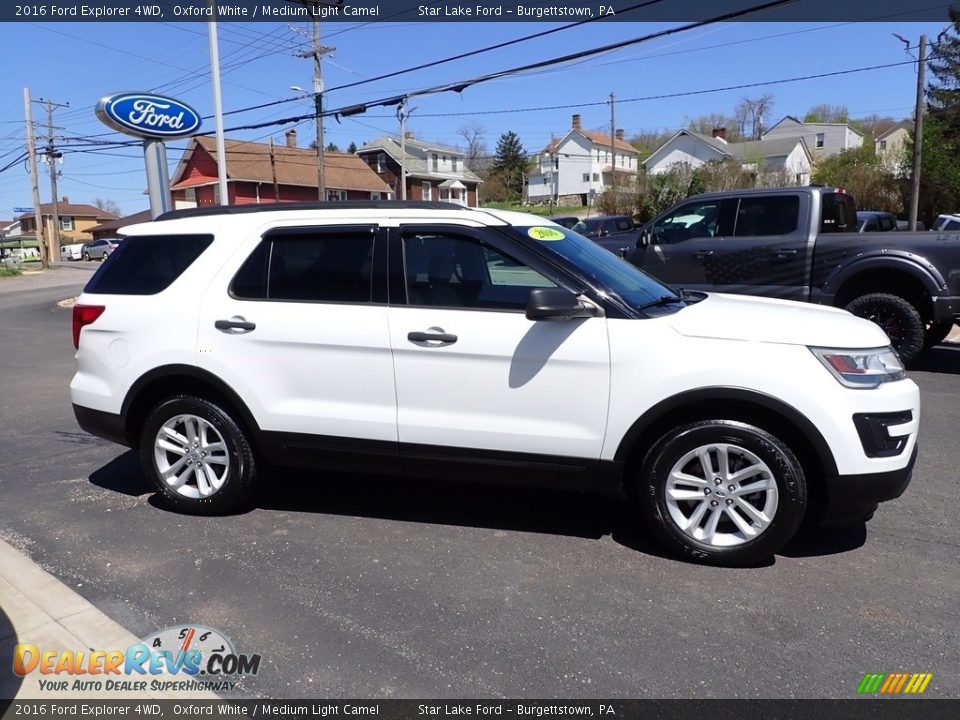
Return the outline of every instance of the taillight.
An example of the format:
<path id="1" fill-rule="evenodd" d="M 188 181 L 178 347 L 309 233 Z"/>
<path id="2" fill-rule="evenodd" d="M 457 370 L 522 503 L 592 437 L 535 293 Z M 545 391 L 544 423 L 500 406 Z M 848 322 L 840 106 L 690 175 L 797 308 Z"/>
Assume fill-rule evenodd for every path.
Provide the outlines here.
<path id="1" fill-rule="evenodd" d="M 93 323 L 105 310 L 105 306 L 79 305 L 73 306 L 72 325 L 73 342 L 75 349 L 78 349 L 79 343 L 80 332 L 83 327 Z"/>

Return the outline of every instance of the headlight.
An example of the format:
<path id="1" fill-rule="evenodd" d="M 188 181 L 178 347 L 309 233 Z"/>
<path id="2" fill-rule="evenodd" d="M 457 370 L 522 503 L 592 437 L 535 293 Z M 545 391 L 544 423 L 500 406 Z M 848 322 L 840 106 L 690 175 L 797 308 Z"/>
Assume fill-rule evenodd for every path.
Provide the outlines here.
<path id="1" fill-rule="evenodd" d="M 878 387 L 882 383 L 899 380 L 906 377 L 905 369 L 898 356 L 891 347 L 876 348 L 861 350 L 851 350 L 810 347 L 811 351 L 836 378 L 845 387 L 865 389 Z"/>

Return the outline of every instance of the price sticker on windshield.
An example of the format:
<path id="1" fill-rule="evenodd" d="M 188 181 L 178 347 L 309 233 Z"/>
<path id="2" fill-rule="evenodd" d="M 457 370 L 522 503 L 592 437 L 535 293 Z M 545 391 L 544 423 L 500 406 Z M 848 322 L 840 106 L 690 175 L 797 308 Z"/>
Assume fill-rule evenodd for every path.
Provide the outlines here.
<path id="1" fill-rule="evenodd" d="M 531 227 L 527 232 L 528 236 L 534 239 L 542 241 L 553 241 L 564 240 L 566 236 L 560 231 L 553 228 L 541 226 Z"/>

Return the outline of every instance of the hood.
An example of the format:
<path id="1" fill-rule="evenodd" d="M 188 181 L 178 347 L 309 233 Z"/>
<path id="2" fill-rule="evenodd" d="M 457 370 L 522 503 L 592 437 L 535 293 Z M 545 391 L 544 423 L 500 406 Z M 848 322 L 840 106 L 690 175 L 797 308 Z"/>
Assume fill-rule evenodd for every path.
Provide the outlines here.
<path id="1" fill-rule="evenodd" d="M 679 333 L 686 336 L 838 348 L 866 348 L 887 346 L 891 343 L 885 333 L 873 322 L 856 317 L 844 310 L 792 301 L 715 293 L 710 293 L 707 298 L 670 316 L 667 322 Z"/>

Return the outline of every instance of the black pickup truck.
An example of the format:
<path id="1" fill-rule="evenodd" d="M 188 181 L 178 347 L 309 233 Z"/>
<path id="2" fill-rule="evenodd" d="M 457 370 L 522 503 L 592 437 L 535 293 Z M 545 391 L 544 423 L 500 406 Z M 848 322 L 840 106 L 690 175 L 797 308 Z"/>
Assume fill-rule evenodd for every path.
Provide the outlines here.
<path id="1" fill-rule="evenodd" d="M 758 295 L 837 306 L 878 323 L 905 360 L 912 360 L 926 348 L 942 342 L 960 315 L 960 232 L 858 233 L 855 200 L 841 189 L 820 187 L 792 187 L 710 193 L 687 198 L 640 228 L 638 232 L 595 239 L 600 244 L 668 284 L 694 290 Z"/>

